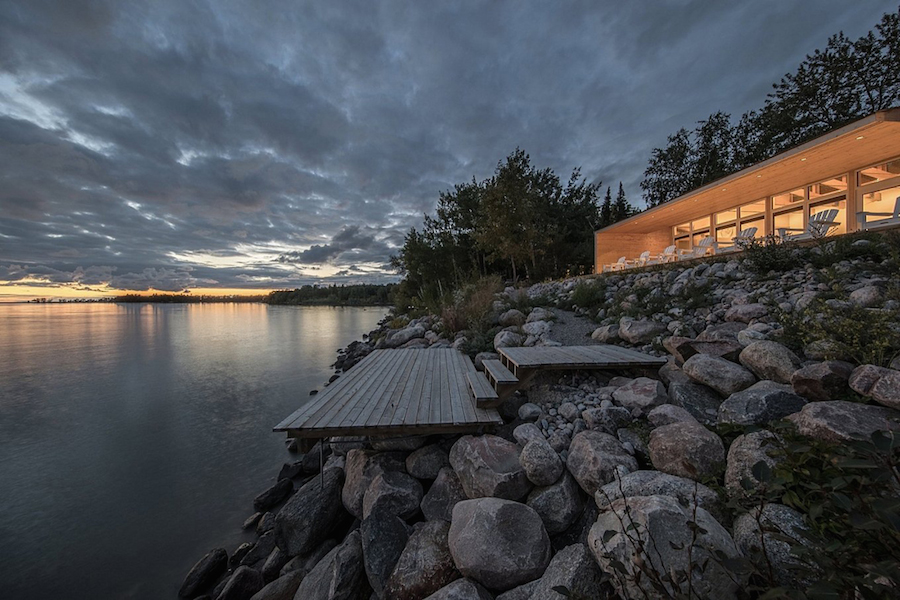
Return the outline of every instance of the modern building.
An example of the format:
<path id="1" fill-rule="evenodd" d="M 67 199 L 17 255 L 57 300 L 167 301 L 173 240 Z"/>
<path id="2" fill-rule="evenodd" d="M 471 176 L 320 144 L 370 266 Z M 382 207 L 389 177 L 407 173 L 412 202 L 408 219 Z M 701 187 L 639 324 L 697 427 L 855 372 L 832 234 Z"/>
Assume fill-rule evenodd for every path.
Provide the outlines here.
<path id="1" fill-rule="evenodd" d="M 828 234 L 835 235 L 896 223 L 896 211 L 900 203 L 900 108 L 876 113 L 658 206 L 595 232 L 595 272 L 601 272 L 604 266 L 622 257 L 635 258 L 647 250 L 656 255 L 672 244 L 681 251 L 691 251 L 703 238 L 712 237 L 716 243 L 730 245 L 740 231 L 756 227 L 756 237 L 780 233 L 804 233 L 812 216 L 829 209 L 837 209 L 837 216 Z"/>

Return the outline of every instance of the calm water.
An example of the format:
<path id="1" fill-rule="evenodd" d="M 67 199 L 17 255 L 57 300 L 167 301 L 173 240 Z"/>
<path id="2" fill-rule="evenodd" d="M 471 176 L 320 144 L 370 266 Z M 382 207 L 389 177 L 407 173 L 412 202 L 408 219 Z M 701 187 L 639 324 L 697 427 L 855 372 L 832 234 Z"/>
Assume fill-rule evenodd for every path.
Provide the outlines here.
<path id="1" fill-rule="evenodd" d="M 172 305 L 0 305 L 0 599 L 174 598 L 187 568 L 210 548 L 223 545 L 231 552 L 248 534 L 240 533 L 240 524 L 252 511 L 252 497 L 272 483 L 283 461 L 290 460 L 282 436 L 271 432 L 272 426 L 308 399 L 308 392 L 328 380 L 336 350 L 372 329 L 385 312 L 381 309 L 306 307 L 270 307 L 252 304 Z"/>

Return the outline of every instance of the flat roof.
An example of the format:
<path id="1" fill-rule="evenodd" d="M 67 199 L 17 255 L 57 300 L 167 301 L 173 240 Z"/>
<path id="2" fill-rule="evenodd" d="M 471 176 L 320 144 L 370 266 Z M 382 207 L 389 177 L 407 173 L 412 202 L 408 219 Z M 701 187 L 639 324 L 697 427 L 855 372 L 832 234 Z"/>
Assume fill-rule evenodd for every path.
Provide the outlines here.
<path id="1" fill-rule="evenodd" d="M 699 217 L 751 202 L 807 184 L 896 157 L 900 154 L 900 107 L 878 112 L 822 135 L 808 142 L 689 192 L 672 200 L 599 230 L 620 233 L 645 233 L 680 224 Z"/>

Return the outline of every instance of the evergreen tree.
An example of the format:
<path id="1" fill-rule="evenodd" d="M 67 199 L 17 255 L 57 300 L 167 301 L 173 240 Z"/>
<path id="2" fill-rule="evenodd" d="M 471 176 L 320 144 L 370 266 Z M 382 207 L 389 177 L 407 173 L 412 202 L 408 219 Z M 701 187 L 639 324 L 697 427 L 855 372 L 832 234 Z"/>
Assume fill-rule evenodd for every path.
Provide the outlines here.
<path id="1" fill-rule="evenodd" d="M 628 201 L 625 194 L 622 182 L 620 182 L 617 196 L 612 211 L 612 222 L 618 222 L 634 214 L 635 210 Z"/>
<path id="2" fill-rule="evenodd" d="M 606 227 L 612 223 L 612 208 L 611 187 L 608 186 L 603 202 L 600 209 L 600 227 Z"/>

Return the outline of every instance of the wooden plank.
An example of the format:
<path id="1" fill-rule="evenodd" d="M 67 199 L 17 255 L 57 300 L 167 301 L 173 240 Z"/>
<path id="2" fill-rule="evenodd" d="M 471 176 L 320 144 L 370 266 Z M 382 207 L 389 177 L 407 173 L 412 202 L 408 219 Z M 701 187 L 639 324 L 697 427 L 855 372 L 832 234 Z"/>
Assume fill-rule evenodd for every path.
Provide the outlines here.
<path id="1" fill-rule="evenodd" d="M 422 371 L 424 367 L 424 358 L 419 354 L 417 354 L 401 393 L 392 410 L 384 412 L 376 424 L 382 426 L 392 424 L 401 424 L 406 416 L 409 404 L 413 397 L 414 390 L 422 375 Z"/>
<path id="2" fill-rule="evenodd" d="M 498 360 L 491 359 L 483 361 L 485 372 L 490 380 L 491 380 L 497 385 L 506 385 L 518 383 L 518 378 Z"/>
<path id="3" fill-rule="evenodd" d="M 333 420 L 344 425 L 353 425 L 366 426 L 368 418 L 379 408 L 383 410 L 385 405 L 390 401 L 392 389 L 399 374 L 401 374 L 406 366 L 412 358 L 410 353 L 416 351 L 403 349 L 396 354 L 391 367 L 381 379 L 379 385 L 363 396 L 359 396 L 351 409 L 344 416 L 336 415 Z"/>
<path id="4" fill-rule="evenodd" d="M 379 424 L 387 413 L 390 417 L 395 411 L 405 388 L 410 384 L 409 378 L 412 371 L 419 360 L 420 350 L 409 350 L 400 370 L 394 376 L 391 383 L 379 399 L 368 414 L 363 410 L 358 419 L 358 423 L 365 426 Z"/>
<path id="5" fill-rule="evenodd" d="M 468 383 L 465 375 L 469 372 L 475 372 L 475 367 L 469 357 L 461 353 L 455 354 L 458 369 L 457 370 L 455 383 L 459 392 L 460 404 L 463 410 L 463 418 L 467 421 L 481 421 L 485 420 L 485 415 L 477 407 L 473 397 L 469 394 Z"/>
<path id="6" fill-rule="evenodd" d="M 432 383 L 427 400 L 428 409 L 427 413 L 427 422 L 432 423 L 440 423 L 440 399 L 441 389 L 443 384 L 442 379 L 443 374 L 440 369 L 440 353 L 436 353 L 434 361 L 434 374 L 432 378 Z"/>
<path id="7" fill-rule="evenodd" d="M 490 385 L 485 377 L 480 373 L 470 373 L 466 374 L 468 383 L 477 403 L 484 401 L 492 401 L 498 398 L 496 391 Z"/>
<path id="8" fill-rule="evenodd" d="M 316 414 L 329 406 L 332 399 L 339 393 L 344 393 L 344 388 L 366 380 L 368 371 L 382 360 L 382 350 L 377 350 L 372 352 L 351 369 L 348 375 L 344 375 L 338 379 L 295 412 L 276 426 L 275 430 L 279 430 L 296 427 L 300 420 L 306 421 Z"/>
<path id="9" fill-rule="evenodd" d="M 416 368 L 412 377 L 412 381 L 408 384 L 402 396 L 397 410 L 391 416 L 389 423 L 381 423 L 378 425 L 399 425 L 407 423 L 408 418 L 412 424 L 414 424 L 417 407 L 420 401 L 425 377 L 425 373 L 427 369 L 428 357 L 419 355 L 417 359 Z M 414 406 L 413 410 L 409 409 Z"/>
<path id="10" fill-rule="evenodd" d="M 466 418 L 459 388 L 458 376 L 462 366 L 456 358 L 454 354 L 448 355 L 448 387 L 450 394 L 450 421 L 455 424 L 462 423 L 470 420 Z"/>

